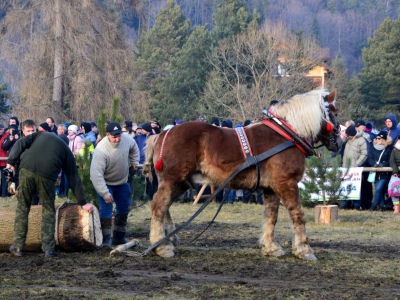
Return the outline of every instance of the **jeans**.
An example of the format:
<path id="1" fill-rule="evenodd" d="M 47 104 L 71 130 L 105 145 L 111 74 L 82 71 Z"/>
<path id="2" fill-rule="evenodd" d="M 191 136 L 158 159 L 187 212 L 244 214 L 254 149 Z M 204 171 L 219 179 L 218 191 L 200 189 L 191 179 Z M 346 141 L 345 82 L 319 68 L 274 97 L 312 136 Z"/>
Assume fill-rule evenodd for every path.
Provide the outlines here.
<path id="1" fill-rule="evenodd" d="M 7 177 L 3 174 L 3 169 L 4 171 L 5 167 L 0 167 L 1 175 L 1 197 L 7 197 L 8 195 L 7 187 L 8 187 Z"/>
<path id="2" fill-rule="evenodd" d="M 375 181 L 375 190 L 374 203 L 373 201 L 374 206 L 378 206 L 378 204 L 381 208 L 385 206 L 385 194 L 388 186 L 389 180 L 390 179 L 382 179 Z"/>
<path id="3" fill-rule="evenodd" d="M 235 201 L 236 191 L 234 190 L 228 189 L 224 189 L 224 198 L 226 194 L 228 194 L 226 199 L 226 203 L 232 203 L 232 205 Z"/>
<path id="4" fill-rule="evenodd" d="M 127 215 L 129 212 L 130 201 L 131 189 L 129 183 L 123 183 L 125 184 L 115 186 L 107 185 L 107 187 L 114 200 L 114 202 L 116 205 L 116 214 Z M 113 207 L 112 203 L 108 205 L 101 196 L 97 194 L 99 202 L 100 208 L 100 218 L 104 218 L 108 219 L 112 218 L 112 213 Z"/>
<path id="5" fill-rule="evenodd" d="M 257 189 L 256 191 L 256 195 L 255 200 L 256 204 L 263 204 L 264 202 L 264 197 L 263 190 L 261 189 Z M 249 203 L 250 199 L 250 198 L 252 194 L 250 190 L 243 190 L 243 203 Z"/>

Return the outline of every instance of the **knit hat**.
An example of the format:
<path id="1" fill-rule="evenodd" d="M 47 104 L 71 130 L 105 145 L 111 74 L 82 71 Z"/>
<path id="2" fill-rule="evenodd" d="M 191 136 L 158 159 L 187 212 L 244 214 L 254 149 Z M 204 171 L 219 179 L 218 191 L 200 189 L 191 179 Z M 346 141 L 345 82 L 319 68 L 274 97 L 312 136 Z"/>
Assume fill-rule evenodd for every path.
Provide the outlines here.
<path id="1" fill-rule="evenodd" d="M 379 137 L 385 140 L 386 140 L 388 135 L 387 131 L 380 131 L 377 136 L 377 138 Z"/>
<path id="2" fill-rule="evenodd" d="M 270 102 L 270 106 L 273 105 L 277 104 L 279 101 L 275 99 L 274 99 Z"/>
<path id="3" fill-rule="evenodd" d="M 175 119 L 175 124 L 178 125 L 185 123 L 183 122 L 185 121 L 181 119 L 177 119 L 176 121 Z"/>
<path id="4" fill-rule="evenodd" d="M 364 126 L 366 126 L 366 124 L 364 120 L 357 120 L 355 123 L 355 127 Z"/>
<path id="5" fill-rule="evenodd" d="M 91 123 L 91 127 L 97 127 L 97 126 L 96 122 L 91 122 L 90 125 Z"/>
<path id="6" fill-rule="evenodd" d="M 70 130 L 74 132 L 76 135 L 78 133 L 78 129 L 77 125 L 70 125 L 68 128 L 68 132 Z"/>
<path id="7" fill-rule="evenodd" d="M 151 123 L 149 122 L 145 122 L 147 123 L 142 124 L 142 129 L 148 132 L 152 132 L 152 130 Z"/>
<path id="8" fill-rule="evenodd" d="M 3 124 L 0 123 L 0 129 L 4 129 L 5 128 Z"/>
<path id="9" fill-rule="evenodd" d="M 220 121 L 219 120 L 215 118 L 215 119 L 212 120 L 210 124 L 213 125 L 218 126 L 219 128 L 220 124 Z"/>
<path id="10" fill-rule="evenodd" d="M 244 127 L 249 125 L 250 123 L 251 125 L 251 120 L 245 120 L 243 125 Z"/>
<path id="11" fill-rule="evenodd" d="M 357 130 L 355 129 L 355 125 L 351 125 L 348 127 L 347 128 L 345 132 L 347 136 L 355 136 L 357 134 Z"/>
<path id="12" fill-rule="evenodd" d="M 41 128 L 47 132 L 50 132 L 50 128 L 48 124 L 46 123 L 42 123 L 38 126 L 43 127 Z"/>
<path id="13" fill-rule="evenodd" d="M 111 122 L 107 125 L 106 130 L 106 132 L 113 136 L 119 134 L 123 133 L 122 132 L 121 126 L 116 122 Z"/>
<path id="14" fill-rule="evenodd" d="M 86 134 L 90 132 L 91 130 L 91 124 L 86 122 L 82 122 L 81 125 L 81 127 L 84 127 L 85 133 Z"/>
<path id="15" fill-rule="evenodd" d="M 126 127 L 132 128 L 133 126 L 132 121 L 126 121 L 125 120 L 124 125 L 123 127 L 128 128 Z"/>
<path id="16" fill-rule="evenodd" d="M 223 127 L 232 128 L 233 126 L 232 121 L 228 119 L 229 120 L 224 120 L 221 125 L 221 127 Z"/>

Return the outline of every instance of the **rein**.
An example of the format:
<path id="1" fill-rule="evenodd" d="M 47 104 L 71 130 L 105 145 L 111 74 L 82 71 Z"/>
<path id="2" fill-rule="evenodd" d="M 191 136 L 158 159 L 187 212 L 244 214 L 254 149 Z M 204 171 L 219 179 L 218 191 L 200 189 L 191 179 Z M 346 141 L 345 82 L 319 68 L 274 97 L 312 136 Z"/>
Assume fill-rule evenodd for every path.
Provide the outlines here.
<path id="1" fill-rule="evenodd" d="M 255 165 L 258 162 L 265 160 L 270 157 L 284 150 L 295 146 L 293 141 L 289 140 L 256 156 L 252 156 L 246 157 L 246 161 L 233 171 L 229 177 L 216 189 L 213 194 L 209 196 L 199 209 L 184 223 L 168 234 L 163 238 L 158 241 L 145 250 L 142 254 L 142 257 L 146 255 L 151 251 L 156 248 L 191 223 L 191 221 L 197 217 L 212 200 L 219 192 L 223 190 L 228 183 L 239 173 L 244 170 Z M 196 238 L 191 241 L 192 242 L 200 236 L 212 223 L 215 219 L 219 212 L 225 199 L 221 203 L 217 211 L 212 220 L 205 230 L 199 234 Z"/>

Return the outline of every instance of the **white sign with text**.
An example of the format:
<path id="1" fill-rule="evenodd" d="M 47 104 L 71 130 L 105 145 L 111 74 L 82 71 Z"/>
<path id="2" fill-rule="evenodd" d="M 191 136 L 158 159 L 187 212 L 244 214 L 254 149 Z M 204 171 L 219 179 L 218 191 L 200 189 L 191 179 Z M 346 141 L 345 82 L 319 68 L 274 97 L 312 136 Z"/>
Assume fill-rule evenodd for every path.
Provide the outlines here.
<path id="1" fill-rule="evenodd" d="M 360 198 L 361 185 L 361 181 L 363 169 L 362 167 L 358 168 L 350 168 L 347 174 L 344 174 L 343 179 L 341 186 L 341 192 L 342 196 L 338 199 L 343 200 L 347 194 L 346 200 L 359 200 Z M 311 194 L 311 200 L 318 201 L 323 201 L 322 192 L 318 194 Z M 302 182 L 306 180 L 310 180 L 311 179 L 304 174 L 303 180 L 297 185 L 304 190 L 304 186 Z M 346 168 L 340 168 L 343 173 L 346 171 Z M 350 194 L 347 193 L 350 188 Z"/>

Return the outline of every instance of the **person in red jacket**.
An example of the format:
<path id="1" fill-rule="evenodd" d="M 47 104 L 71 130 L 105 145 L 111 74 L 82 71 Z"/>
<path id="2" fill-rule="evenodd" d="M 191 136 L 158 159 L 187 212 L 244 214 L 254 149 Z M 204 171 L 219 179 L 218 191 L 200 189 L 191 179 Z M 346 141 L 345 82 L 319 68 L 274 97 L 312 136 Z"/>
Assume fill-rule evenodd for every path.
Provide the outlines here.
<path id="1" fill-rule="evenodd" d="M 7 192 L 7 178 L 3 173 L 3 171 L 7 164 L 6 159 L 0 161 L 1 183 L 1 197 L 7 197 L 8 193 Z M 0 124 L 0 145 L 2 145 L 4 141 L 8 136 L 8 134 L 5 130 L 4 124 Z M 3 150 L 1 146 L 0 149 L 0 158 L 8 158 L 7 157 L 7 151 Z"/>

